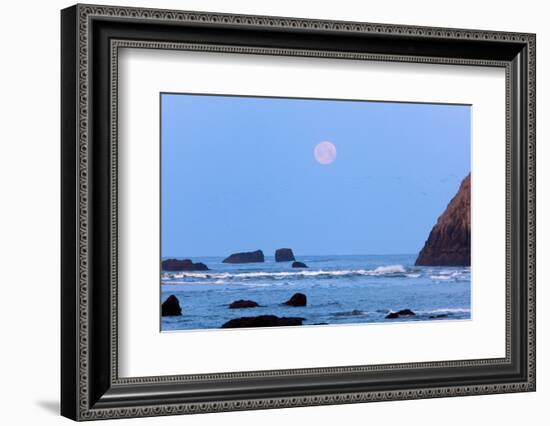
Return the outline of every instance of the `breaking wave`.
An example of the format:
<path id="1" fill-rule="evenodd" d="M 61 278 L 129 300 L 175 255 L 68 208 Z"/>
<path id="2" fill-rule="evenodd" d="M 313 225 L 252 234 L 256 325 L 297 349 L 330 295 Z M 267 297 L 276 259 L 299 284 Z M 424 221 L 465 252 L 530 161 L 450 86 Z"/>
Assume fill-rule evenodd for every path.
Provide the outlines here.
<path id="1" fill-rule="evenodd" d="M 233 273 L 227 272 L 222 273 L 192 272 L 184 272 L 167 274 L 163 274 L 163 279 L 178 279 L 191 278 L 201 280 L 235 280 L 264 278 L 271 279 L 284 279 L 296 277 L 342 277 L 365 276 L 406 276 L 406 269 L 401 265 L 390 265 L 386 266 L 380 266 L 374 269 L 355 269 L 333 270 L 325 270 L 321 269 L 317 270 L 284 271 L 270 272 L 263 271 L 253 272 L 237 272 Z M 418 274 L 410 274 L 410 277 L 418 277 Z"/>
<path id="2" fill-rule="evenodd" d="M 446 313 L 450 314 L 457 313 L 470 313 L 471 311 L 470 309 L 464 308 L 441 308 L 439 309 L 435 309 L 427 311 L 418 311 L 419 313 L 434 314 Z"/>
<path id="3" fill-rule="evenodd" d="M 470 278 L 470 271 L 460 271 L 444 270 L 434 274 L 430 274 L 430 279 L 437 281 L 457 281 Z"/>

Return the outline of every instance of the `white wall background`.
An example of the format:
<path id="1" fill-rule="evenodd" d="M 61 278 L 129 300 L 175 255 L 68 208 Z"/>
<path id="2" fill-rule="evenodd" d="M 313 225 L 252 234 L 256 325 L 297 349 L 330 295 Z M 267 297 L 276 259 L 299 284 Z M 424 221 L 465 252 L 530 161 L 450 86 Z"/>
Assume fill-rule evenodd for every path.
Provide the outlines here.
<path id="1" fill-rule="evenodd" d="M 59 207 L 60 203 L 59 190 L 59 10 L 73 3 L 65 1 L 52 0 L 47 2 L 31 1 L 12 2 L 2 4 L 0 86 L 0 200 L 0 324 L 1 330 L 0 373 L 1 424 L 69 424 L 68 420 L 58 416 L 59 392 Z M 231 0 L 133 0 L 107 1 L 102 4 L 119 4 L 137 6 L 391 23 L 533 32 L 537 32 L 538 122 L 537 176 L 538 312 L 538 391 L 534 393 L 351 405 L 127 420 L 118 420 L 119 424 L 256 425 L 304 424 L 329 425 L 339 423 L 433 425 L 462 425 L 489 421 L 493 424 L 510 425 L 527 423 L 544 424 L 550 399 L 550 360 L 548 348 L 550 328 L 550 292 L 545 288 L 550 276 L 545 264 L 550 255 L 550 168 L 545 166 L 550 160 L 550 151 L 546 143 L 549 127 L 545 119 L 550 113 L 548 82 L 550 71 L 550 34 L 544 2 L 535 0 L 513 1 L 507 0 L 443 2 L 435 0 L 399 0 L 380 2 L 344 0 L 325 2 L 318 0 Z"/>

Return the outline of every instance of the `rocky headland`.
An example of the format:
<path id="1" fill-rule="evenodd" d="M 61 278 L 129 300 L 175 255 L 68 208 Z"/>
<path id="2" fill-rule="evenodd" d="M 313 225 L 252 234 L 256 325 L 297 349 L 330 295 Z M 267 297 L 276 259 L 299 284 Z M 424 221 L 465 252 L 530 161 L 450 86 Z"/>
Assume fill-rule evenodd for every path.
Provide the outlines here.
<path id="1" fill-rule="evenodd" d="M 438 219 L 416 260 L 415 265 L 420 266 L 470 266 L 471 261 L 470 254 L 471 250 L 470 245 L 471 222 L 470 221 L 470 197 L 471 187 L 469 174 L 462 182 L 457 193 L 450 202 L 444 212 Z"/>

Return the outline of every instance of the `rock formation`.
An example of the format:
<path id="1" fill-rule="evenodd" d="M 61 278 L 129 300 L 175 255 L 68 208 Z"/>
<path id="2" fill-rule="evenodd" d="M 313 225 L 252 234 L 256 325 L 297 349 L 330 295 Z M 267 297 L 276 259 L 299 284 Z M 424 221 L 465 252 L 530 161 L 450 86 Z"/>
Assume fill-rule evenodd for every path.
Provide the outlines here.
<path id="1" fill-rule="evenodd" d="M 199 262 L 195 263 L 188 259 L 181 260 L 175 259 L 170 259 L 162 261 L 162 271 L 204 271 L 210 269 L 203 263 Z"/>
<path id="2" fill-rule="evenodd" d="M 308 268 L 308 267 L 305 263 L 298 261 L 294 261 L 292 264 L 292 268 Z"/>
<path id="3" fill-rule="evenodd" d="M 182 314 L 182 310 L 180 306 L 179 301 L 175 295 L 170 295 L 162 304 L 161 308 L 162 316 L 179 316 Z"/>
<path id="4" fill-rule="evenodd" d="M 284 305 L 292 306 L 296 307 L 305 306 L 307 305 L 307 298 L 305 294 L 301 293 L 295 293 L 289 300 L 284 303 Z"/>
<path id="5" fill-rule="evenodd" d="M 448 314 L 439 314 L 435 315 L 431 315 L 430 314 L 429 319 L 434 319 L 447 318 L 448 316 Z"/>
<path id="6" fill-rule="evenodd" d="M 223 260 L 223 263 L 230 263 L 234 264 L 245 263 L 259 263 L 264 262 L 264 255 L 262 250 L 257 250 L 252 252 L 243 252 L 231 254 L 230 256 Z"/>
<path id="7" fill-rule="evenodd" d="M 389 319 L 395 319 L 404 316 L 413 316 L 417 315 L 411 310 L 409 309 L 405 309 L 395 312 L 391 312 L 384 318 Z"/>
<path id="8" fill-rule="evenodd" d="M 275 251 L 275 261 L 278 262 L 287 262 L 294 261 L 295 259 L 292 249 L 288 248 L 280 248 Z"/>
<path id="9" fill-rule="evenodd" d="M 260 306 L 255 301 L 249 300 L 244 300 L 243 299 L 232 302 L 229 306 L 230 309 L 251 308 Z"/>
<path id="10" fill-rule="evenodd" d="M 470 233 L 471 229 L 470 220 L 470 174 L 462 182 L 458 192 L 450 202 L 445 211 L 438 219 L 416 260 L 415 265 L 420 266 L 470 266 Z"/>
<path id="11" fill-rule="evenodd" d="M 249 317 L 244 317 L 233 319 L 223 324 L 221 328 L 239 328 L 262 327 L 285 326 L 295 326 L 302 325 L 304 318 L 294 317 L 279 317 L 272 315 L 261 315 L 263 316 Z"/>

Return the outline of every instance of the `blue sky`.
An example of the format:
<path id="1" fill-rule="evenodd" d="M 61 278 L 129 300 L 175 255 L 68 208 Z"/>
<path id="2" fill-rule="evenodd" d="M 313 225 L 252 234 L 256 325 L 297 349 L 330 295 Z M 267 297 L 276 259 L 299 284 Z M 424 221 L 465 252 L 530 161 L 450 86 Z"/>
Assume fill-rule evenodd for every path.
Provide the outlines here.
<path id="1" fill-rule="evenodd" d="M 461 181 L 470 172 L 470 106 L 271 98 L 161 94 L 161 186 L 162 256 L 224 256 L 233 252 L 260 249 L 270 256 L 278 247 L 291 247 L 297 255 L 333 254 L 393 254 L 418 253 L 435 222 L 457 190 Z M 322 141 L 332 141 L 337 151 L 335 162 L 322 166 L 313 155 L 315 146 Z"/>

